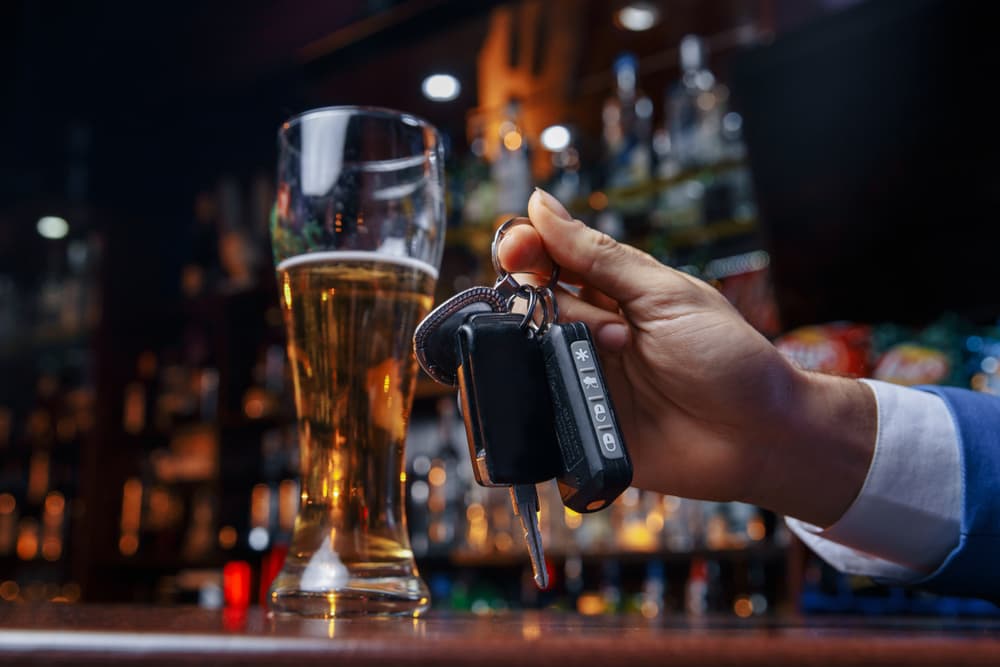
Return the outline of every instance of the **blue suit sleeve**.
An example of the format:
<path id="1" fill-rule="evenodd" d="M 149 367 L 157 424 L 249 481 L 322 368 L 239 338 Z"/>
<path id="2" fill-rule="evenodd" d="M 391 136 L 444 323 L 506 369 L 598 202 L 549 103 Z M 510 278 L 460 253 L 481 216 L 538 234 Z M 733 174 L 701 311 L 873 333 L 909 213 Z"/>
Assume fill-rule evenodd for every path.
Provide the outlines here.
<path id="1" fill-rule="evenodd" d="M 962 492 L 962 511 L 959 543 L 935 572 L 914 584 L 921 588 L 938 593 L 976 597 L 1000 603 L 1000 397 L 957 388 L 930 386 L 917 387 L 935 394 L 945 402 L 955 423 L 959 446 Z"/>

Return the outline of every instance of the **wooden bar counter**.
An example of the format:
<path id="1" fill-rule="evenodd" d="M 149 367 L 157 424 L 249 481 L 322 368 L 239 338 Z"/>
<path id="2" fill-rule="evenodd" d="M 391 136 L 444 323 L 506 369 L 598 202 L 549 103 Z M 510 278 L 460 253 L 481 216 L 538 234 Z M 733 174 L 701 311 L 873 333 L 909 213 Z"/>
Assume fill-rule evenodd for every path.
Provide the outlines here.
<path id="1" fill-rule="evenodd" d="M 1000 623 L 994 620 L 787 619 L 710 619 L 695 621 L 676 616 L 648 621 L 639 617 L 588 617 L 558 612 L 517 612 L 483 617 L 432 613 L 421 619 L 320 619 L 270 618 L 262 609 L 212 611 L 188 607 L 153 607 L 56 605 L 39 607 L 0 605 L 0 665 L 225 665 L 324 665 L 466 665 L 511 667 L 525 665 L 571 666 L 640 665 L 939 665 L 944 666 L 1000 664 Z"/>

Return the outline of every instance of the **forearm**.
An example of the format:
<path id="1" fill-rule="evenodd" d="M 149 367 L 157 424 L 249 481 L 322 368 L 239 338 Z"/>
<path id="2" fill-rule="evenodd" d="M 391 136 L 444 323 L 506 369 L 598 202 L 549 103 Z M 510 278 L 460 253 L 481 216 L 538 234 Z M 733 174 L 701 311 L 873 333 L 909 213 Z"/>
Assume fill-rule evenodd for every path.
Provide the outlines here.
<path id="1" fill-rule="evenodd" d="M 795 387 L 785 405 L 776 413 L 781 416 L 770 431 L 771 442 L 755 443 L 755 446 L 771 447 L 771 452 L 748 501 L 821 527 L 829 526 L 841 517 L 857 496 L 865 481 L 875 447 L 877 432 L 877 404 L 871 389 L 856 380 L 796 370 L 793 380 Z"/>

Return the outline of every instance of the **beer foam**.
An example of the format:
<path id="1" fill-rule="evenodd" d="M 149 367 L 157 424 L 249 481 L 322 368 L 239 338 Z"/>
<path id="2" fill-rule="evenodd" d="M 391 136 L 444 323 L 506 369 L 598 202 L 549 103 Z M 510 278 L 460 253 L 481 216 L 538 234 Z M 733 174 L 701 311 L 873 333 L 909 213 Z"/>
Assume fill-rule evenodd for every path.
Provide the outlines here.
<path id="1" fill-rule="evenodd" d="M 277 271 L 285 271 L 293 267 L 306 264 L 323 263 L 358 262 L 385 262 L 419 270 L 428 274 L 434 279 L 438 279 L 438 270 L 430 264 L 418 259 L 403 256 L 391 255 L 373 251 L 346 251 L 320 251 L 299 255 L 282 260 L 277 267 Z"/>

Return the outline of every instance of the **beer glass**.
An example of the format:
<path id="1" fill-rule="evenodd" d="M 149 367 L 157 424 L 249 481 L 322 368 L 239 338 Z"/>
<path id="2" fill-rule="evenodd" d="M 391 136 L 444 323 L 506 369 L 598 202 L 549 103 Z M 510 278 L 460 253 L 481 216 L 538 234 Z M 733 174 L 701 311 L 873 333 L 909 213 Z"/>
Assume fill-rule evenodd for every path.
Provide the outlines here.
<path id="1" fill-rule="evenodd" d="M 308 111 L 287 121 L 279 130 L 278 190 L 270 228 L 280 299 L 286 327 L 300 442 L 301 500 L 286 560 L 269 591 L 272 611 L 324 617 L 365 614 L 417 615 L 429 607 L 429 593 L 416 568 L 406 529 L 404 443 L 417 373 L 411 342 L 415 327 L 431 307 L 444 238 L 443 148 L 439 134 L 429 123 L 404 113 L 374 108 L 332 107 Z"/>

